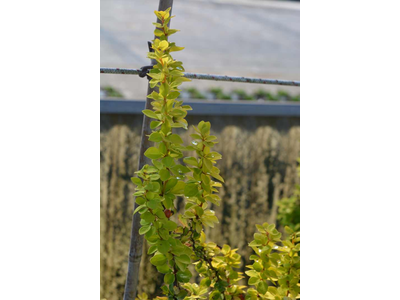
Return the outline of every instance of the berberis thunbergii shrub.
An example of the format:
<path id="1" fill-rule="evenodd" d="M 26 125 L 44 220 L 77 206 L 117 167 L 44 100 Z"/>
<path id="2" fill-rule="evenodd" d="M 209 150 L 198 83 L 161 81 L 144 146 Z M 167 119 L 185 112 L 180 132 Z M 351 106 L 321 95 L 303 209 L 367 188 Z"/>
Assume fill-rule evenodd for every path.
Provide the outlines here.
<path id="1" fill-rule="evenodd" d="M 148 253 L 153 255 L 150 261 L 164 276 L 164 284 L 161 289 L 166 299 L 252 299 L 292 299 L 299 298 L 300 258 L 300 234 L 286 227 L 287 237 L 284 241 L 273 224 L 256 225 L 258 232 L 254 234 L 254 240 L 249 245 L 255 252 L 250 258 L 254 262 L 245 273 L 250 277 L 248 281 L 249 287 L 239 284 L 244 275 L 236 270 L 240 267 L 241 256 L 227 244 L 221 247 L 212 242 L 206 242 L 203 227 L 214 227 L 218 220 L 213 211 L 209 209 L 209 203 L 220 205 L 220 199 L 217 188 L 224 182 L 215 164 L 222 156 L 211 149 L 217 142 L 217 138 L 210 134 L 210 123 L 202 121 L 194 129 L 193 140 L 189 146 L 184 146 L 181 137 L 173 132 L 174 128 L 188 128 L 185 116 L 191 107 L 178 100 L 180 83 L 190 80 L 183 77 L 183 63 L 172 59 L 170 52 L 183 50 L 165 38 L 178 31 L 167 26 L 171 17 L 168 10 L 154 12 L 162 24 L 154 23 L 156 39 L 152 43 L 153 52 L 148 53 L 148 57 L 158 62 L 149 73 L 151 87 L 159 86 L 159 91 L 147 96 L 152 99 L 153 110 L 143 110 L 144 114 L 153 119 L 151 123 L 152 132 L 148 139 L 156 144 L 146 150 L 145 155 L 152 160 L 152 165 L 145 165 L 132 180 L 137 186 L 135 194 L 138 206 L 135 212 L 141 214 L 141 223 L 140 234 L 144 235 L 150 246 Z M 202 279 L 199 284 L 189 283 L 193 275 L 187 267 L 192 263 Z M 185 203 L 184 212 L 179 215 L 174 203 L 177 196 L 183 196 Z M 196 153 L 196 157 L 183 155 L 186 152 Z M 147 295 L 141 294 L 138 299 L 146 299 Z"/>

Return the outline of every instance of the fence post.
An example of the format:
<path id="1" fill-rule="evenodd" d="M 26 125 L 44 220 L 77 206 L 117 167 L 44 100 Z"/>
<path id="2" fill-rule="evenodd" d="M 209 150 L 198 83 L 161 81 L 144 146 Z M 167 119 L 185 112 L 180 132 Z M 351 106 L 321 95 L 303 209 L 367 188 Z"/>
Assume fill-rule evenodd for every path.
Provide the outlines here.
<path id="1" fill-rule="evenodd" d="M 139 275 L 139 269 L 142 255 L 143 245 L 143 236 L 139 235 L 140 223 L 140 214 L 136 213 L 133 217 L 131 232 L 131 237 L 129 253 L 128 267 L 123 300 L 134 300 L 137 292 L 137 287 Z M 151 134 L 150 123 L 151 121 L 149 117 L 143 115 L 143 122 L 142 126 L 140 150 L 139 156 L 138 171 L 146 164 L 151 163 L 151 160 L 144 156 L 146 149 L 151 146 L 147 136 Z M 158 11 L 163 11 L 170 7 L 172 8 L 170 14 L 172 14 L 172 10 L 173 0 L 160 0 Z M 146 98 L 145 109 L 152 109 L 151 103 L 152 99 Z M 151 94 L 155 89 L 158 93 L 158 88 L 152 88 L 148 84 L 148 91 L 147 95 Z M 153 65 L 157 63 L 153 60 L 151 62 Z M 136 209 L 137 204 L 133 205 Z M 157 22 L 160 23 L 160 22 L 157 18 Z"/>

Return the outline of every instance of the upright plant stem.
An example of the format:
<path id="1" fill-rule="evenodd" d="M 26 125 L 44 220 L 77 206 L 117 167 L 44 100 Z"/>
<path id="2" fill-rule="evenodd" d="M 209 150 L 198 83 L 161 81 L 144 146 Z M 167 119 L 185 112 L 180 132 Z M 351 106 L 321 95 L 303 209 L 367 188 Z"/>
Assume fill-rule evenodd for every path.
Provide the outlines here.
<path id="1" fill-rule="evenodd" d="M 137 292 L 137 287 L 139 275 L 139 271 L 142 254 L 143 244 L 143 236 L 139 234 L 140 224 L 140 214 L 136 213 L 133 217 L 131 233 L 130 249 L 129 252 L 128 268 L 125 286 L 124 296 L 123 300 L 134 300 Z M 142 169 L 145 164 L 151 163 L 150 159 L 144 156 L 146 149 L 150 147 L 152 143 L 148 139 L 148 137 L 151 133 L 150 125 L 151 119 L 143 114 L 143 120 L 141 136 L 141 141 L 138 166 L 138 170 Z M 172 11 L 173 0 L 160 0 L 158 11 L 164 11 L 168 8 L 171 7 L 170 15 Z M 151 104 L 152 100 L 146 97 L 146 102 L 145 109 L 152 109 Z M 154 90 L 158 92 L 158 87 L 153 88 L 152 89 L 148 83 L 148 91 L 147 95 L 151 94 Z M 157 63 L 153 60 L 151 62 L 153 65 Z M 157 18 L 157 22 L 160 23 L 160 22 Z M 138 206 L 136 203 L 135 208 Z"/>

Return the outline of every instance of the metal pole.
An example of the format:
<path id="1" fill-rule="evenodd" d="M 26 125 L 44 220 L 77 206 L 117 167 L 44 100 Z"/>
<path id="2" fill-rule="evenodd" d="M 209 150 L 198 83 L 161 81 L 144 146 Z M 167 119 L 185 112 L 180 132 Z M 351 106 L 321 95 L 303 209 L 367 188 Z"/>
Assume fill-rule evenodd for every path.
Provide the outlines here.
<path id="1" fill-rule="evenodd" d="M 124 300 L 134 300 L 137 293 L 137 287 L 139 275 L 139 269 L 142 255 L 143 243 L 143 236 L 139 234 L 140 224 L 140 214 L 136 213 L 133 217 L 131 233 L 131 238 L 129 254 L 128 269 L 124 294 Z M 151 143 L 146 136 L 151 134 L 150 123 L 152 120 L 143 114 L 143 121 L 142 128 L 140 149 L 138 167 L 139 171 L 146 164 L 151 163 L 150 159 L 144 156 L 145 150 L 151 146 Z M 172 11 L 173 0 L 160 0 L 158 11 L 163 11 L 170 7 L 171 7 L 170 15 Z M 146 102 L 145 109 L 152 109 L 151 103 L 152 99 L 146 98 Z M 152 89 L 148 84 L 148 95 L 152 93 L 154 89 Z M 153 66 L 156 62 L 152 59 Z M 136 203 L 135 208 L 138 206 Z M 157 19 L 159 23 L 161 22 Z"/>

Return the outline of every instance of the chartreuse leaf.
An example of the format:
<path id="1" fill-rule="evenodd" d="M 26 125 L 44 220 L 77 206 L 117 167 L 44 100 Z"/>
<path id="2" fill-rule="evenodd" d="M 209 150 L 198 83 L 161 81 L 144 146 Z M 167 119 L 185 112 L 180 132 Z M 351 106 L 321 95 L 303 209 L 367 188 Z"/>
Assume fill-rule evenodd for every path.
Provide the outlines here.
<path id="1" fill-rule="evenodd" d="M 173 29 L 169 29 L 167 33 L 169 34 L 167 35 L 171 35 L 175 33 L 180 31 L 181 30 Z"/>
<path id="2" fill-rule="evenodd" d="M 158 29 L 157 28 L 154 32 L 154 35 L 159 37 L 164 35 L 163 31 L 162 31 Z"/>
<path id="3" fill-rule="evenodd" d="M 189 171 L 191 170 L 186 167 L 182 165 L 176 165 L 171 168 L 171 169 L 174 174 L 178 176 L 182 175 L 183 174 L 191 172 Z"/>
<path id="4" fill-rule="evenodd" d="M 175 186 L 178 182 L 179 181 L 175 178 L 171 178 L 170 181 L 169 179 L 165 186 L 165 190 L 163 191 L 168 192 L 171 190 L 171 189 L 175 187 Z M 172 193 L 174 192 L 172 191 L 171 191 Z"/>
<path id="5" fill-rule="evenodd" d="M 289 235 L 293 234 L 294 232 L 295 231 L 288 226 L 284 226 L 286 227 L 284 228 L 286 233 Z"/>
<path id="6" fill-rule="evenodd" d="M 160 254 L 157 254 L 150 259 L 150 261 L 153 265 L 158 266 L 164 265 L 167 261 L 167 259 L 163 254 L 159 253 Z"/>
<path id="7" fill-rule="evenodd" d="M 164 40 L 160 42 L 158 46 L 159 49 L 163 51 L 164 51 L 168 48 L 169 44 L 168 41 Z"/>
<path id="8" fill-rule="evenodd" d="M 151 229 L 151 225 L 144 225 L 146 226 L 142 226 L 139 230 L 139 234 L 143 235 L 144 234 L 147 232 Z"/>
<path id="9" fill-rule="evenodd" d="M 141 213 L 143 213 L 147 211 L 147 209 L 146 205 L 141 205 L 139 206 L 135 209 L 133 214 L 134 214 L 139 211 Z"/>
<path id="10" fill-rule="evenodd" d="M 154 91 L 149 95 L 146 97 L 156 100 L 163 100 L 163 97 L 158 93 Z"/>
<path id="11" fill-rule="evenodd" d="M 171 273 L 167 273 L 164 277 L 164 282 L 168 285 L 174 282 L 175 280 L 175 275 Z"/>
<path id="12" fill-rule="evenodd" d="M 142 182 L 139 178 L 135 177 L 131 177 L 131 181 L 135 184 L 138 185 L 142 185 Z"/>
<path id="13" fill-rule="evenodd" d="M 169 265 L 165 263 L 166 264 L 163 264 L 159 266 L 156 267 L 158 271 L 159 272 L 163 274 L 167 273 L 171 270 L 170 269 Z"/>
<path id="14" fill-rule="evenodd" d="M 268 288 L 268 284 L 266 282 L 262 281 L 258 283 L 257 286 L 257 291 L 261 294 L 265 294 L 267 292 Z"/>
<path id="15" fill-rule="evenodd" d="M 174 194 L 179 195 L 184 193 L 185 183 L 186 182 L 180 181 L 179 180 L 171 190 L 170 192 Z"/>
<path id="16" fill-rule="evenodd" d="M 161 142 L 162 140 L 162 136 L 159 132 L 156 132 L 152 133 L 149 137 L 149 141 L 156 142 Z"/>
<path id="17" fill-rule="evenodd" d="M 175 222 L 168 220 L 164 220 L 162 224 L 163 224 L 163 228 L 168 229 L 166 230 L 172 231 L 176 229 L 177 228 L 177 224 Z"/>
<path id="18" fill-rule="evenodd" d="M 175 199 L 175 195 L 171 193 L 168 193 L 163 196 L 165 196 L 165 200 L 164 202 L 165 208 L 169 209 L 170 208 L 171 208 L 173 204 L 173 200 Z"/>
<path id="19" fill-rule="evenodd" d="M 219 181 L 224 182 L 224 180 L 218 173 L 212 172 L 211 171 L 211 176 L 219 180 Z"/>
<path id="20" fill-rule="evenodd" d="M 210 128 L 211 126 L 210 122 L 206 122 L 202 121 L 198 124 L 198 128 L 200 132 L 202 135 L 203 136 L 208 136 L 210 132 Z"/>
<path id="21" fill-rule="evenodd" d="M 202 140 L 202 137 L 200 135 L 196 134 L 192 134 L 190 135 L 193 139 Z"/>
<path id="22" fill-rule="evenodd" d="M 174 164 L 174 159 L 172 157 L 168 156 L 167 156 L 162 159 L 162 163 L 168 168 L 173 166 Z"/>
<path id="23" fill-rule="evenodd" d="M 159 170 L 163 168 L 163 166 L 162 162 L 159 161 L 155 159 L 153 159 L 152 162 L 155 167 Z M 156 179 L 150 179 L 153 180 L 158 180 Z M 156 174 L 154 175 L 158 175 L 160 174 Z"/>
<path id="24" fill-rule="evenodd" d="M 257 277 L 258 279 L 259 275 L 255 270 L 248 270 L 250 271 L 245 271 L 246 275 L 250 276 L 251 277 Z"/>
<path id="25" fill-rule="evenodd" d="M 251 277 L 248 282 L 249 285 L 255 285 L 259 282 L 259 278 L 257 277 Z"/>
<path id="26" fill-rule="evenodd" d="M 144 154 L 145 156 L 151 159 L 154 159 L 161 158 L 163 155 L 159 149 L 154 147 L 151 147 L 147 149 Z"/>
<path id="27" fill-rule="evenodd" d="M 149 182 L 145 187 L 146 190 L 153 192 L 158 192 L 160 189 L 160 184 L 157 182 Z"/>
<path id="28" fill-rule="evenodd" d="M 170 173 L 169 171 L 165 169 L 161 169 L 159 173 L 160 175 L 160 179 L 163 181 L 165 181 L 169 179 L 170 177 Z"/>
<path id="29" fill-rule="evenodd" d="M 195 218 L 195 214 L 191 211 L 189 211 L 187 210 L 184 215 L 189 218 Z"/>
<path id="30" fill-rule="evenodd" d="M 147 254 L 152 254 L 157 251 L 157 245 L 152 245 L 148 250 Z"/>
<path id="31" fill-rule="evenodd" d="M 156 121 L 152 121 L 150 124 L 150 128 L 153 129 L 154 129 L 161 125 L 162 123 L 163 122 Z"/>
<path id="32" fill-rule="evenodd" d="M 176 134 L 171 134 L 173 135 L 168 136 L 168 140 L 172 142 L 174 144 L 182 144 L 183 142 L 183 141 L 180 136 Z"/>
<path id="33" fill-rule="evenodd" d="M 219 223 L 218 219 L 215 215 L 213 211 L 209 210 L 205 210 L 203 215 L 200 218 L 201 222 L 204 224 L 213 228 L 214 227 L 214 223 Z"/>
<path id="34" fill-rule="evenodd" d="M 262 271 L 263 268 L 261 264 L 257 262 L 256 261 L 253 265 L 254 270 L 259 272 Z"/>
<path id="35" fill-rule="evenodd" d="M 164 155 L 163 156 L 167 153 L 167 148 L 165 144 L 164 143 L 160 143 L 159 148 L 160 152 Z"/>
<path id="36" fill-rule="evenodd" d="M 142 219 L 148 222 L 153 222 L 155 219 L 154 215 L 151 213 L 147 211 L 146 212 L 141 214 L 141 219 Z"/>
<path id="37" fill-rule="evenodd" d="M 184 271 L 178 271 L 176 275 L 177 276 L 177 280 L 180 282 L 184 282 L 185 283 L 190 281 L 190 279 L 192 276 L 191 272 L 188 269 Z"/>
<path id="38" fill-rule="evenodd" d="M 185 255 L 179 255 L 181 256 L 177 256 L 176 255 L 175 260 L 185 264 L 190 264 L 190 260 L 189 256 Z"/>
<path id="39" fill-rule="evenodd" d="M 148 200 L 147 205 L 149 208 L 154 210 L 155 209 L 159 206 L 160 202 L 161 202 L 160 199 L 153 199 L 149 201 Z"/>
<path id="40" fill-rule="evenodd" d="M 179 97 L 180 93 L 177 91 L 173 92 L 172 91 L 169 95 L 168 93 L 167 99 L 175 99 Z"/>
<path id="41" fill-rule="evenodd" d="M 142 113 L 149 117 L 154 119 L 158 119 L 158 117 L 156 113 L 154 111 L 146 109 L 146 110 L 141 111 L 144 112 Z"/>
<path id="42" fill-rule="evenodd" d="M 160 253 L 164 254 L 168 253 L 168 252 L 170 248 L 169 242 L 165 240 L 160 240 L 157 244 L 157 248 Z"/>
<path id="43" fill-rule="evenodd" d="M 176 51 L 180 51 L 184 49 L 184 47 L 173 46 L 170 48 L 170 52 Z"/>
<path id="44" fill-rule="evenodd" d="M 186 164 L 196 166 L 196 167 L 198 166 L 198 162 L 196 158 L 192 157 L 187 157 L 182 160 L 186 163 Z"/>
<path id="45" fill-rule="evenodd" d="M 147 201 L 142 197 L 137 197 L 135 201 L 138 205 L 142 205 Z"/>
<path id="46" fill-rule="evenodd" d="M 184 193 L 186 197 L 192 197 L 198 194 L 198 188 L 197 184 L 192 183 L 190 184 L 186 184 L 185 188 L 184 189 Z"/>

